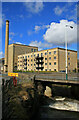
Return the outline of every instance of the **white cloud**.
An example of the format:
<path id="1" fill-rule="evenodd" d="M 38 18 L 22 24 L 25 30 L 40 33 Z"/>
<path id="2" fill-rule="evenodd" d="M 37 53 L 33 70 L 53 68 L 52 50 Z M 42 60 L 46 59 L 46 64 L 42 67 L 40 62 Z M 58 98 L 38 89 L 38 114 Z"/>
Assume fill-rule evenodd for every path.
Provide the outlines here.
<path id="1" fill-rule="evenodd" d="M 49 25 L 44 25 L 40 26 L 36 25 L 34 29 L 35 29 L 35 32 L 37 32 L 42 29 L 49 28 Z"/>
<path id="2" fill-rule="evenodd" d="M 10 32 L 10 35 L 15 36 L 15 33 L 14 32 Z"/>
<path id="3" fill-rule="evenodd" d="M 16 42 L 16 44 L 23 44 L 20 42 Z"/>
<path id="4" fill-rule="evenodd" d="M 42 2 L 25 2 L 24 5 L 26 6 L 26 10 L 27 10 L 32 13 L 38 13 L 43 10 L 43 6 L 44 7 Z"/>
<path id="5" fill-rule="evenodd" d="M 16 35 L 14 32 L 10 32 L 10 36 L 9 40 L 11 41 L 15 41 L 13 40 Z"/>
<path id="6" fill-rule="evenodd" d="M 41 28 L 40 26 L 35 26 L 34 30 L 35 28 L 35 32 L 39 31 Z"/>
<path id="7" fill-rule="evenodd" d="M 0 13 L 0 27 L 1 29 L 3 24 L 4 26 L 5 22 L 5 17 L 6 19 L 5 14 L 1 14 L 1 11 Z"/>
<path id="8" fill-rule="evenodd" d="M 1 50 L 0 54 L 0 58 L 4 57 L 4 54 Z"/>
<path id="9" fill-rule="evenodd" d="M 12 39 L 13 38 L 9 38 L 10 42 Z"/>
<path id="10" fill-rule="evenodd" d="M 60 8 L 59 6 L 55 6 L 57 7 L 54 9 L 55 14 L 57 15 L 61 15 L 64 10 L 64 6 L 63 8 Z"/>
<path id="11" fill-rule="evenodd" d="M 46 32 L 43 36 L 44 40 L 45 40 L 50 43 L 57 45 L 63 45 L 65 41 L 65 28 L 66 28 L 67 38 L 68 43 L 69 43 L 77 42 L 77 25 L 72 21 L 68 22 L 70 21 L 65 20 L 61 20 L 60 23 L 57 23 L 53 22 L 50 24 L 50 28 L 48 28 Z M 70 29 L 70 27 L 65 27 L 67 25 L 73 26 L 73 29 Z"/>
<path id="12" fill-rule="evenodd" d="M 40 40 L 40 42 L 36 41 L 33 41 L 28 45 L 33 46 L 37 46 L 38 48 L 38 50 L 42 50 L 53 46 L 52 44 L 46 42 L 42 43 Z"/>

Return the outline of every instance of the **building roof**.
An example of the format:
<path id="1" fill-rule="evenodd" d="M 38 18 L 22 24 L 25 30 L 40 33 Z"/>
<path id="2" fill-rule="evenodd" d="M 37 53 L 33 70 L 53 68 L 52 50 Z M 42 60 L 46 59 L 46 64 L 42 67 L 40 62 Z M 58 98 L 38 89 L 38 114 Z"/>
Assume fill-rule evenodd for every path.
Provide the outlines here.
<path id="1" fill-rule="evenodd" d="M 13 43 L 8 46 L 13 45 L 17 45 L 15 46 L 19 45 L 17 46 L 23 46 L 32 47 L 39 48 L 35 46 L 32 46 L 26 45 Z"/>
<path id="2" fill-rule="evenodd" d="M 69 51 L 78 52 L 76 50 L 66 49 Z M 57 48 L 63 50 L 67 50 L 64 48 L 57 47 Z"/>
<path id="3" fill-rule="evenodd" d="M 57 47 L 55 48 L 48 49 L 37 51 L 38 52 L 48 50 L 56 49 L 67 50 L 64 48 Z M 67 49 L 68 51 L 77 52 L 76 50 Z"/>

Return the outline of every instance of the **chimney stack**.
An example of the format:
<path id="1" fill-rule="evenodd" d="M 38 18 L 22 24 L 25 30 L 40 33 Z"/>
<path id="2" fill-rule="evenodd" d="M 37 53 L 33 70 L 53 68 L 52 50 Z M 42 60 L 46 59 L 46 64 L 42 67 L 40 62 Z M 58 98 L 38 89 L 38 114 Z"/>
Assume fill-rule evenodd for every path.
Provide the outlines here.
<path id="1" fill-rule="evenodd" d="M 8 50 L 9 38 L 9 22 L 10 21 L 6 20 L 6 27 L 5 40 L 5 66 L 4 71 L 7 72 L 8 72 Z"/>

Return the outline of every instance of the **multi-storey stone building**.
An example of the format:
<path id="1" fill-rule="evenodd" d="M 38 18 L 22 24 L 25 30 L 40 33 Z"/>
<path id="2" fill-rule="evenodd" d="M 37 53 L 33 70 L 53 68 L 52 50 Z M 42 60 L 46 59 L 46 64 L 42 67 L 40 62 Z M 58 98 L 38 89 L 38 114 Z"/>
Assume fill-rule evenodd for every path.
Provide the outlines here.
<path id="1" fill-rule="evenodd" d="M 5 63 L 4 58 L 0 58 L 0 72 L 1 74 L 4 70 L 4 61 Z"/>
<path id="2" fill-rule="evenodd" d="M 38 47 L 29 46 L 20 44 L 11 44 L 9 45 L 8 46 L 8 72 L 12 72 L 16 70 L 17 70 L 17 66 L 18 56 L 19 55 L 27 53 L 35 52 L 38 51 Z"/>
<path id="3" fill-rule="evenodd" d="M 42 71 L 65 71 L 66 67 L 66 50 L 62 48 L 52 48 L 54 49 L 43 50 L 35 52 L 24 54 L 18 56 L 17 61 L 17 70 L 27 71 L 31 71 L 31 70 L 35 71 L 39 71 L 37 70 Z M 67 50 L 67 61 L 68 65 L 67 65 L 68 67 L 68 71 L 72 71 L 71 72 L 75 70 L 76 68 L 77 70 L 77 51 L 71 50 Z"/>

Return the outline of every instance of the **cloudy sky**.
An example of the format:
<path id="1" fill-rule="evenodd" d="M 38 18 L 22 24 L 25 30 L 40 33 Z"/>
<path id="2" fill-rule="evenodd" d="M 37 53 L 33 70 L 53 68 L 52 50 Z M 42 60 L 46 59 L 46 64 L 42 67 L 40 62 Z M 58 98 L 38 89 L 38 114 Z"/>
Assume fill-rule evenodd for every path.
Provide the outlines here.
<path id="1" fill-rule="evenodd" d="M 1 54 L 3 55 L 4 54 L 5 46 L 5 20 L 7 20 L 7 18 L 10 22 L 9 27 L 9 44 L 16 43 L 29 45 L 34 46 L 38 46 L 39 50 L 52 48 L 57 47 L 61 47 L 65 48 L 65 35 L 68 42 L 68 48 L 70 49 L 77 50 L 77 3 L 75 2 L 3 2 L 2 5 L 2 44 L 2 50 L 0 53 Z M 70 28 L 70 26 L 73 26 L 73 29 Z M 65 26 L 68 25 L 67 27 Z"/>

